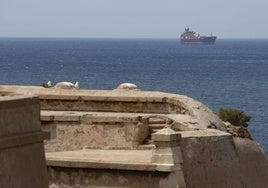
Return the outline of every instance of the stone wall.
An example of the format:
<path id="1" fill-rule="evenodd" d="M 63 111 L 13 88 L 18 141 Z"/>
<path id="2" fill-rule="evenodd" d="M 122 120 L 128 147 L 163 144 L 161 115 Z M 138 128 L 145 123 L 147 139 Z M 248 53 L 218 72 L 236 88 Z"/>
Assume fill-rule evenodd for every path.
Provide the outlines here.
<path id="1" fill-rule="evenodd" d="M 205 105 L 186 96 L 155 92 L 149 92 L 137 90 L 121 90 L 105 91 L 83 90 L 66 90 L 62 89 L 19 86 L 0 86 L 0 91 L 7 93 L 35 94 L 40 97 L 42 127 L 52 135 L 51 140 L 47 141 L 46 154 L 50 184 L 50 188 L 63 187 L 127 187 L 196 188 L 266 188 L 268 184 L 268 168 L 267 159 L 261 148 L 255 141 L 244 138 L 237 138 L 228 133 L 225 124 L 209 109 Z M 152 136 L 156 134 L 161 132 L 161 136 Z M 150 120 L 151 116 L 156 118 Z M 9 110 L 8 114 L 13 113 Z"/>
<path id="2" fill-rule="evenodd" d="M 124 101 L 102 101 L 86 100 L 88 101 L 81 99 L 83 98 L 76 100 L 58 100 L 42 99 L 41 97 L 41 105 L 43 110 L 66 110 L 66 111 L 70 110 L 77 111 L 100 112 L 122 112 L 145 113 L 162 113 L 167 114 L 174 111 L 175 106 L 162 102 L 149 102 L 133 101 L 135 102 L 129 101 L 130 102 Z"/>
<path id="3" fill-rule="evenodd" d="M 225 131 L 226 128 L 223 122 L 209 109 L 206 106 L 199 102 L 186 96 L 157 92 L 152 92 L 136 90 L 129 90 L 117 89 L 109 91 L 101 90 L 72 90 L 66 89 L 46 88 L 30 86 L 2 86 L 0 88 L 2 92 L 38 95 L 40 99 L 41 110 L 55 110 L 59 111 L 63 110 L 95 112 L 106 112 L 129 113 L 140 113 L 163 114 L 176 114 L 187 115 L 192 117 L 198 119 L 197 127 L 202 129 L 212 127 Z"/>
<path id="4" fill-rule="evenodd" d="M 43 111 L 42 116 L 42 127 L 44 131 L 48 131 L 52 135 L 51 139 L 45 142 L 46 151 L 49 152 L 72 150 L 77 150 L 94 148 L 103 149 L 134 149 L 143 143 L 148 136 L 149 133 L 148 118 L 143 118 L 136 115 L 122 115 L 114 113 L 105 114 L 99 113 L 88 113 L 82 114 L 73 112 L 70 117 L 70 112 L 54 112 L 54 116 Z"/>
<path id="5" fill-rule="evenodd" d="M 33 96 L 29 97 L 12 95 L 2 95 L 0 98 L 0 167 L 0 188 L 19 188 L 23 187 L 32 188 L 44 188 L 48 187 L 43 140 L 47 138 L 47 134 L 45 134 L 41 131 L 40 120 L 40 112 L 39 99 Z"/>
<path id="6" fill-rule="evenodd" d="M 47 153 L 47 159 L 49 179 L 51 188 L 64 187 L 83 187 L 87 188 L 98 187 L 134 187 L 138 188 L 142 187 L 147 188 L 186 188 L 183 173 L 181 166 L 183 161 L 180 149 L 180 134 L 168 128 L 165 128 L 153 134 L 152 138 L 156 144 L 156 148 L 144 150 L 99 150 L 97 149 L 93 150 L 71 151 Z"/>
<path id="7" fill-rule="evenodd" d="M 48 169 L 50 188 L 109 188 L 113 187 L 114 188 L 179 188 L 176 186 L 177 182 L 177 177 L 175 174 L 167 172 L 152 172 L 140 171 L 118 170 L 111 170 L 107 169 L 103 170 L 101 169 L 71 168 L 49 167 Z"/>
<path id="8" fill-rule="evenodd" d="M 268 175 L 268 161 L 263 152 L 256 143 L 256 142 L 246 138 L 234 138 L 228 134 L 214 130 L 199 131 L 197 135 L 194 131 L 192 134 L 191 131 L 182 134 L 181 147 L 184 161 L 183 166 L 183 170 L 187 188 L 227 188 L 265 188 L 268 183 L 267 179 Z"/>

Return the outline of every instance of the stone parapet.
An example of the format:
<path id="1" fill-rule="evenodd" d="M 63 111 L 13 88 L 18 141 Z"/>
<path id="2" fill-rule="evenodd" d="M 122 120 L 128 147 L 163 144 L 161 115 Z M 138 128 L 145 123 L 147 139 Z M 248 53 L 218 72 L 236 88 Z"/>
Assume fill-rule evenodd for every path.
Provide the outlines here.
<path id="1" fill-rule="evenodd" d="M 169 128 L 164 128 L 153 134 L 152 135 L 152 139 L 157 147 L 153 150 L 152 162 L 158 164 L 163 164 L 159 166 L 158 166 L 157 170 L 162 171 L 174 171 L 177 177 L 176 176 L 177 181 L 175 185 L 177 185 L 180 187 L 186 187 L 185 181 L 184 178 L 182 166 L 183 160 L 180 147 L 181 133 L 176 132 L 173 130 Z"/>
<path id="2" fill-rule="evenodd" d="M 9 136 L 1 137 L 0 140 L 0 149 L 4 149 L 18 147 L 30 144 L 41 142 L 44 140 L 49 138 L 49 133 L 44 132 L 40 131 L 36 131 L 38 132 L 20 134 L 13 135 Z"/>
<path id="3" fill-rule="evenodd" d="M 42 127 L 44 131 L 50 132 L 52 136 L 51 139 L 46 141 L 46 151 L 50 152 L 72 150 L 80 150 L 84 148 L 105 149 L 137 149 L 139 145 L 142 145 L 149 134 L 148 117 L 140 116 L 136 114 L 125 114 L 109 113 L 92 113 L 80 112 L 56 111 L 52 112 L 46 111 L 41 112 Z"/>
<path id="4" fill-rule="evenodd" d="M 31 96 L 30 98 L 22 95 L 17 95 L 13 96 L 8 96 L 0 97 L 0 101 L 1 103 L 0 107 L 1 115 L 0 122 L 2 126 L 0 128 L 0 136 L 3 137 L 8 136 L 12 133 L 13 134 L 19 134 L 31 132 L 36 131 L 40 131 L 41 127 L 40 126 L 40 108 L 39 101 L 38 97 L 35 97 Z"/>
<path id="5" fill-rule="evenodd" d="M 51 188 L 60 187 L 114 187 L 179 188 L 183 187 L 210 188 L 224 188 L 228 187 L 243 188 L 266 188 L 268 172 L 267 159 L 260 146 L 253 140 L 235 138 L 227 132 L 226 126 L 213 112 L 200 102 L 185 96 L 158 92 L 142 91 L 128 84 L 132 89 L 116 89 L 111 91 L 89 90 L 73 90 L 24 86 L 0 86 L 0 95 L 6 97 L 21 94 L 34 94 L 40 96 L 42 129 L 51 133 L 51 139 L 46 142 L 46 149 L 47 167 Z M 29 122 L 25 123 L 15 121 L 11 118 L 7 119 L 8 122 L 17 123 L 18 128 L 1 127 L 1 133 L 3 137 L 2 130 L 8 131 L 23 132 L 24 136 L 12 141 L 10 145 L 6 144 L 12 137 L 5 137 L 0 144 L 5 151 L 10 146 L 14 149 L 18 147 L 30 145 L 34 142 L 43 139 L 37 135 L 41 129 L 35 127 L 34 137 L 28 138 L 30 127 L 24 125 L 37 123 L 36 111 L 33 119 L 27 118 Z M 21 104 L 16 102 L 12 110 L 2 106 L 3 114 L 10 115 L 20 110 L 26 109 L 17 116 L 19 120 L 29 116 L 26 114 L 31 112 L 31 108 L 16 108 Z M 26 167 L 20 162 L 22 169 Z M 33 156 L 24 155 L 30 159 Z M 26 154 L 31 153 L 28 149 Z"/>
<path id="6" fill-rule="evenodd" d="M 229 187 L 242 188 L 246 187 L 253 188 L 257 187 L 261 188 L 265 188 L 268 182 L 266 178 L 268 174 L 268 161 L 264 154 L 259 147 L 254 141 L 247 139 L 233 138 L 231 134 L 220 131 L 219 130 L 207 129 L 208 130 L 190 131 L 181 132 L 182 138 L 180 143 L 182 154 L 184 161 L 182 165 L 183 170 L 186 183 L 188 187 L 224 188 Z"/>
<path id="7" fill-rule="evenodd" d="M 163 187 L 175 188 L 179 187 L 182 188 L 186 187 L 184 179 L 182 166 L 183 160 L 179 145 L 180 138 L 180 134 L 168 128 L 165 128 L 153 134 L 152 139 L 156 142 L 177 142 L 177 146 L 170 146 L 170 144 L 164 144 L 156 145 L 156 148 L 151 150 L 106 150 L 102 149 L 100 150 L 88 149 L 77 151 L 68 151 L 49 153 L 46 154 L 48 168 L 49 170 L 49 178 L 55 183 L 57 182 L 56 177 L 59 177 L 59 171 L 65 174 L 65 180 L 61 181 L 68 181 L 67 185 L 72 185 L 73 173 L 68 173 L 67 169 L 72 168 L 72 172 L 78 169 L 83 170 L 85 174 L 89 173 L 90 169 L 96 169 L 100 172 L 102 168 L 107 174 L 107 170 L 119 170 L 124 171 L 123 178 L 124 176 L 126 182 L 131 181 L 133 172 L 139 171 L 139 175 L 148 176 L 145 174 L 159 172 L 158 175 L 165 173 L 163 177 L 153 181 L 154 187 L 165 188 Z M 98 179 L 94 177 L 90 179 L 91 183 L 88 186 L 92 185 L 93 181 L 95 185 L 100 185 L 104 182 L 98 182 Z M 144 186 L 147 184 L 139 182 L 136 186 L 132 183 L 130 187 Z M 116 184 L 116 187 L 120 187 L 120 183 L 115 180 Z M 84 183 L 79 182 L 80 185 Z M 151 188 L 151 185 L 147 186 Z"/>
<path id="8" fill-rule="evenodd" d="M 46 165 L 45 161 L 43 140 L 48 138 L 48 134 L 41 131 L 40 120 L 40 114 L 39 99 L 33 96 L 7 95 L 9 94 L 0 96 L 0 164 L 1 168 L 0 173 L 0 188 L 19 188 L 23 187 L 32 188 L 48 188 L 48 183 L 46 173 Z"/>
<path id="9" fill-rule="evenodd" d="M 119 187 L 123 185 L 129 187 L 139 187 L 170 188 L 185 187 L 185 185 L 182 170 L 180 165 L 174 165 L 172 161 L 161 163 L 154 160 L 154 150 L 102 150 L 86 149 L 79 151 L 73 151 L 49 153 L 46 154 L 50 182 L 51 181 L 57 185 L 72 186 L 76 185 L 74 179 L 78 178 L 76 184 L 82 185 L 90 187 L 94 185 L 97 186 L 102 186 L 107 179 L 100 181 L 99 177 L 110 173 L 119 175 L 125 179 L 125 183 L 118 181 L 116 177 L 112 183 L 115 187 Z M 91 177 L 87 181 L 87 183 L 78 177 L 74 177 L 77 173 L 81 173 L 85 176 Z M 96 176 L 89 175 L 94 171 Z M 133 183 L 133 178 L 136 179 L 136 183 Z M 139 174 L 139 178 L 133 174 Z M 151 174 L 152 178 L 149 178 L 148 174 Z M 143 182 L 144 177 L 147 181 Z M 181 159 L 177 161 L 181 163 Z M 108 175 L 112 177 L 114 175 Z"/>
<path id="10" fill-rule="evenodd" d="M 178 95 L 159 92 L 152 92 L 136 90 L 128 90 L 116 89 L 111 91 L 99 90 L 71 90 L 50 88 L 46 88 L 30 86 L 0 86 L 0 91 L 7 93 L 34 94 L 39 96 L 42 110 L 67 110 L 95 112 L 106 112 L 129 113 L 143 113 L 166 114 L 178 114 L 187 115 L 199 120 L 194 124 L 200 128 L 206 129 L 207 127 L 212 125 L 221 130 L 226 130 L 225 126 L 213 112 L 201 103 L 183 95 Z"/>

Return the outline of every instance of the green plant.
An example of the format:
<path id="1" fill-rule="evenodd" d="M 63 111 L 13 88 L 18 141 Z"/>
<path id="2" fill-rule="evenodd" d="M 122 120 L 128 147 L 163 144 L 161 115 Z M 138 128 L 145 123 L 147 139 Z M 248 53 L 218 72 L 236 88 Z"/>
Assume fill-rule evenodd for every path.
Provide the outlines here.
<path id="1" fill-rule="evenodd" d="M 239 110 L 231 109 L 219 109 L 218 114 L 221 120 L 230 122 L 232 124 L 238 126 L 246 127 L 248 126 L 247 122 L 249 122 L 251 118 L 249 115 L 244 114 L 244 112 Z"/>

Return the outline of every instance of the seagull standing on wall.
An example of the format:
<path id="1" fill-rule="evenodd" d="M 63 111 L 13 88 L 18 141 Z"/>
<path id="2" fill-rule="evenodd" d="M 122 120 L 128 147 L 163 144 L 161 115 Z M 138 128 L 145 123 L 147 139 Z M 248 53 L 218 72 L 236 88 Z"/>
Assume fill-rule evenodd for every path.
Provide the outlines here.
<path id="1" fill-rule="evenodd" d="M 48 80 L 47 85 L 48 88 L 52 87 L 52 85 L 51 81 L 49 81 Z"/>
<path id="2" fill-rule="evenodd" d="M 41 85 L 42 87 L 47 88 L 51 88 L 52 86 L 52 85 L 51 81 L 49 81 L 46 83 L 43 82 Z"/>

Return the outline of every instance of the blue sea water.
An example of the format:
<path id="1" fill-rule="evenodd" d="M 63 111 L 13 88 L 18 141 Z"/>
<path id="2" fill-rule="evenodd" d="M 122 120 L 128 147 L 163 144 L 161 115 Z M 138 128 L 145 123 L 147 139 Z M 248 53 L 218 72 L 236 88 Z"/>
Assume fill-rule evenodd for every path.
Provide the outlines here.
<path id="1" fill-rule="evenodd" d="M 12 84 L 21 85 L 38 85 L 49 80 L 53 83 L 63 81 L 80 82 L 80 87 L 84 89 L 115 89 L 120 83 L 127 82 L 135 83 L 143 90 L 154 90 L 190 96 L 200 101 L 216 112 L 220 108 L 232 108 L 242 110 L 252 117 L 248 128 L 253 137 L 261 144 L 268 155 L 268 40 L 242 39 L 229 40 L 227 39 L 217 40 L 215 45 L 209 46 L 181 46 L 178 39 L 40 39 L 0 38 L 0 85 Z"/>

